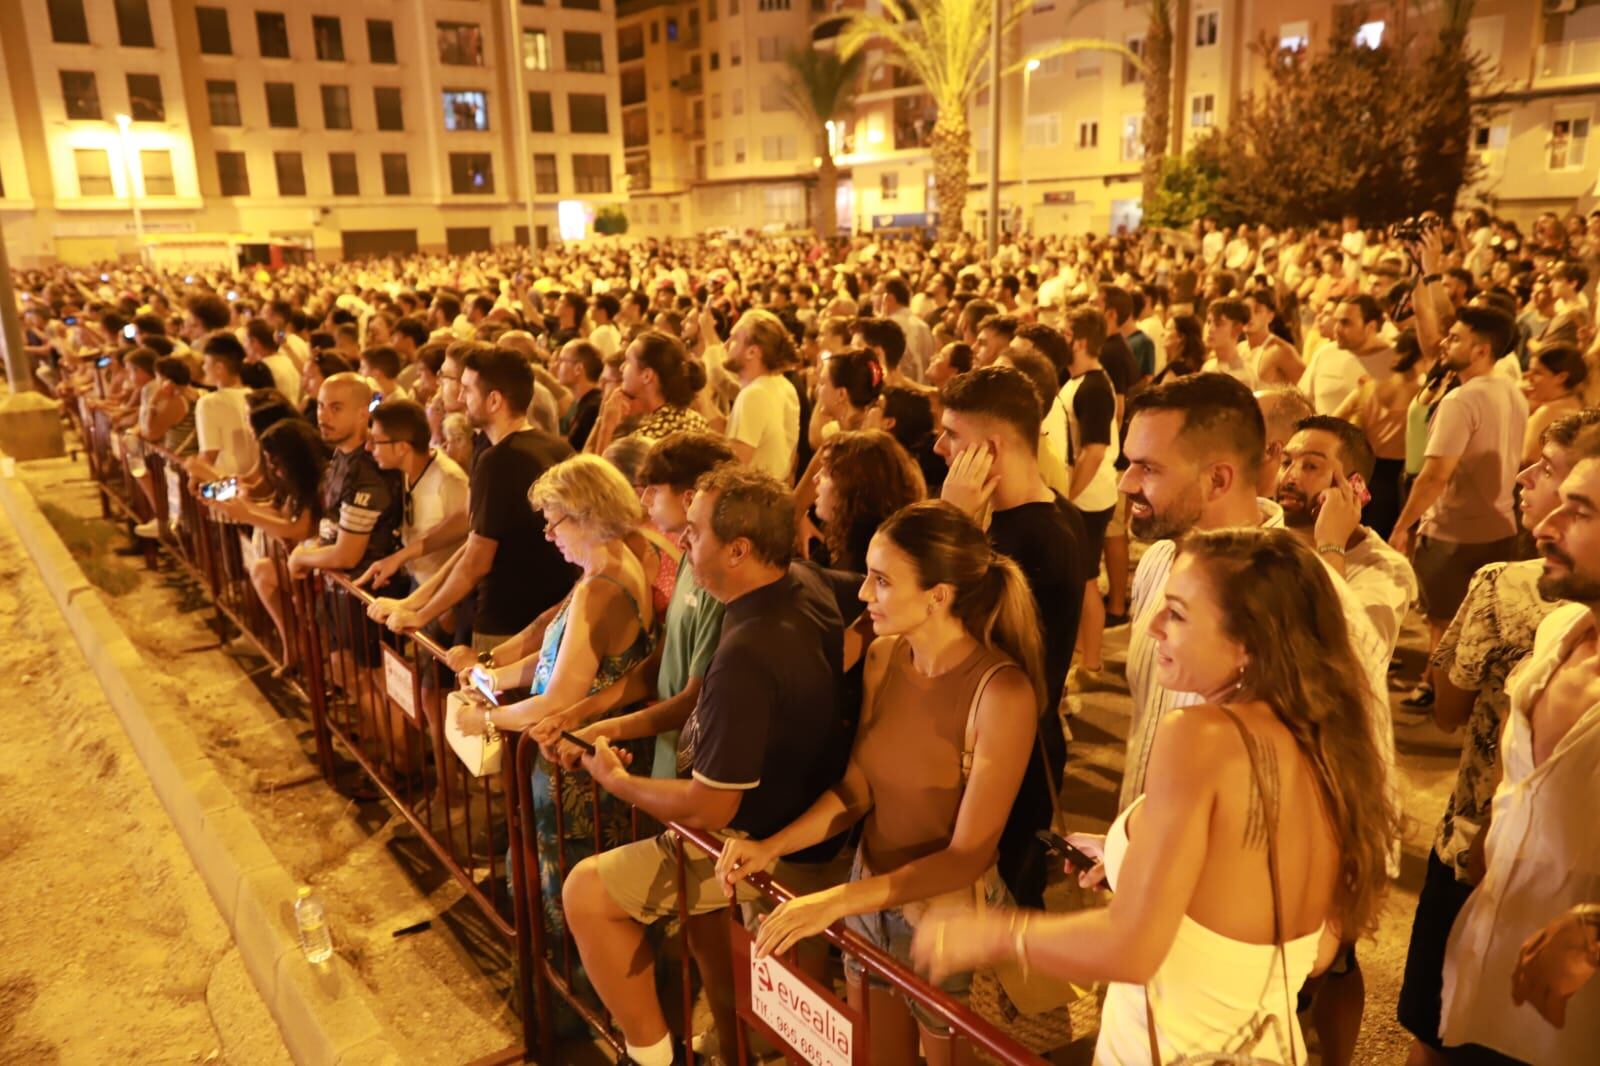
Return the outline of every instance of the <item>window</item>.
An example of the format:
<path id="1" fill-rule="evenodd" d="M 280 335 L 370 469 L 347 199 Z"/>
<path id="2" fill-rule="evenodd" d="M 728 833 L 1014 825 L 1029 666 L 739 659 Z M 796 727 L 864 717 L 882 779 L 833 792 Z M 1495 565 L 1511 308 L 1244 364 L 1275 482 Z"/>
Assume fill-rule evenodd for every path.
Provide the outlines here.
<path id="1" fill-rule="evenodd" d="M 279 196 L 305 196 L 306 192 L 302 158 L 300 152 L 274 152 L 274 162 Z"/>
<path id="2" fill-rule="evenodd" d="M 633 61 L 643 58 L 644 52 L 644 39 L 642 27 L 637 24 L 619 28 L 618 33 L 618 63 L 624 63 Z"/>
<path id="3" fill-rule="evenodd" d="M 232 55 L 231 38 L 226 9 L 212 7 L 196 7 L 195 12 L 201 53 L 213 55 Z"/>
<path id="4" fill-rule="evenodd" d="M 62 70 L 59 75 L 67 118 L 77 120 L 100 120 L 102 116 L 95 74 L 90 71 L 76 71 Z"/>
<path id="5" fill-rule="evenodd" d="M 48 13 L 51 26 L 52 40 L 58 43 L 90 43 L 83 0 L 48 0 Z"/>
<path id="6" fill-rule="evenodd" d="M 1098 148 L 1098 122 L 1093 120 L 1083 120 L 1078 123 L 1078 147 L 1081 149 Z"/>
<path id="7" fill-rule="evenodd" d="M 525 28 L 522 33 L 523 47 L 523 60 L 525 69 L 536 71 L 550 71 L 553 66 L 548 36 L 545 30 Z"/>
<path id="8" fill-rule="evenodd" d="M 1195 34 L 1194 43 L 1195 47 L 1206 47 L 1215 46 L 1218 40 L 1219 12 L 1213 10 L 1198 13 L 1195 17 Z"/>
<path id="9" fill-rule="evenodd" d="M 1279 50 L 1292 51 L 1297 51 L 1308 48 L 1310 43 L 1309 35 L 1310 31 L 1309 22 L 1303 20 L 1281 24 L 1279 33 L 1278 44 Z"/>
<path id="10" fill-rule="evenodd" d="M 713 119 L 720 119 L 722 115 L 722 93 L 712 93 L 710 99 L 710 117 Z"/>
<path id="11" fill-rule="evenodd" d="M 1101 54 L 1090 49 L 1077 54 L 1075 69 L 1075 77 L 1080 78 L 1096 76 L 1101 72 Z"/>
<path id="12" fill-rule="evenodd" d="M 610 193 L 612 189 L 612 180 L 610 158 L 608 154 L 580 154 L 572 155 L 572 162 L 575 192 L 580 193 Z"/>
<path id="13" fill-rule="evenodd" d="M 313 16 L 312 23 L 316 54 L 319 61 L 340 62 L 345 61 L 341 19 L 337 16 Z"/>
<path id="14" fill-rule="evenodd" d="M 621 104 L 624 108 L 646 102 L 646 78 L 644 69 L 640 67 L 622 70 L 620 81 Z"/>
<path id="15" fill-rule="evenodd" d="M 759 96 L 760 111 L 765 112 L 775 112 L 783 110 L 787 107 L 784 82 L 769 81 L 762 84 Z"/>
<path id="16" fill-rule="evenodd" d="M 1141 79 L 1142 73 L 1141 67 L 1125 57 L 1122 64 L 1122 84 L 1127 85 L 1137 82 Z M 1127 38 L 1126 45 L 1131 52 L 1142 60 L 1145 54 L 1145 39 L 1142 35 Z"/>
<path id="17" fill-rule="evenodd" d="M 763 12 L 770 11 L 785 11 L 790 10 L 790 0 L 758 0 L 758 10 Z"/>
<path id="18" fill-rule="evenodd" d="M 712 50 L 709 55 L 709 70 L 716 71 L 720 69 L 720 52 L 717 50 Z"/>
<path id="19" fill-rule="evenodd" d="M 795 158 L 795 139 L 791 136 L 770 135 L 762 137 L 762 156 L 764 161 L 770 162 L 791 160 Z"/>
<path id="20" fill-rule="evenodd" d="M 439 61 L 447 65 L 461 65 L 480 66 L 484 65 L 482 33 L 477 23 L 436 22 L 436 36 Z"/>
<path id="21" fill-rule="evenodd" d="M 729 41 L 729 63 L 730 67 L 739 67 L 742 63 L 742 42 L 737 38 Z M 730 10 L 730 14 L 736 14 L 736 12 Z"/>
<path id="22" fill-rule="evenodd" d="M 676 42 L 679 38 L 679 30 L 677 20 L 670 17 L 665 20 L 666 38 L 668 42 Z"/>
<path id="23" fill-rule="evenodd" d="M 159 75 L 130 73 L 126 77 L 129 101 L 129 113 L 133 121 L 142 122 L 165 122 L 164 99 Z"/>
<path id="24" fill-rule="evenodd" d="M 276 128 L 294 128 L 299 127 L 294 85 L 292 83 L 268 82 L 265 86 L 269 126 Z"/>
<path id="25" fill-rule="evenodd" d="M 598 33 L 567 31 L 564 35 L 564 52 L 567 71 L 604 72 L 602 36 Z"/>
<path id="26" fill-rule="evenodd" d="M 1573 113 L 1562 115 L 1558 112 L 1551 125 L 1548 155 L 1548 170 L 1574 169 L 1583 167 L 1586 156 L 1586 144 L 1590 126 L 1590 119 L 1586 113 L 1581 115 Z"/>
<path id="27" fill-rule="evenodd" d="M 762 37 L 758 39 L 758 62 L 777 62 L 781 57 L 782 38 L 775 37 Z"/>
<path id="28" fill-rule="evenodd" d="M 716 22 L 718 18 L 718 0 L 708 0 L 706 11 L 706 22 Z"/>
<path id="29" fill-rule="evenodd" d="M 491 156 L 487 153 L 450 153 L 449 158 L 452 194 L 461 195 L 488 195 L 494 192 Z"/>
<path id="30" fill-rule="evenodd" d="M 1120 159 L 1125 162 L 1138 161 L 1144 159 L 1143 128 L 1143 114 L 1124 116 L 1121 134 Z"/>
<path id="31" fill-rule="evenodd" d="M 744 102 L 743 89 L 735 89 L 731 90 L 730 103 L 730 108 L 731 114 L 736 116 L 744 113 Z"/>
<path id="32" fill-rule="evenodd" d="M 323 85 L 321 89 L 322 104 L 325 128 L 332 130 L 347 130 L 352 128 L 349 90 L 347 86 L 339 85 Z"/>
<path id="33" fill-rule="evenodd" d="M 111 174 L 109 153 L 103 149 L 74 149 L 74 155 L 81 196 L 114 196 L 114 191 Z"/>
<path id="34" fill-rule="evenodd" d="M 404 129 L 401 89 L 394 87 L 378 87 L 373 90 L 377 124 L 379 131 L 399 131 Z"/>
<path id="35" fill-rule="evenodd" d="M 370 61 L 375 64 L 395 64 L 397 60 L 393 23 L 388 20 L 368 19 L 367 24 L 367 32 Z"/>
<path id="36" fill-rule="evenodd" d="M 222 196 L 249 196 L 250 192 L 246 156 L 243 151 L 218 151 L 217 156 L 217 166 Z"/>
<path id="37" fill-rule="evenodd" d="M 1043 114 L 1029 116 L 1025 122 L 1024 135 L 1025 148 L 1054 147 L 1060 145 L 1060 115 L 1054 111 Z"/>
<path id="38" fill-rule="evenodd" d="M 1195 94 L 1191 100 L 1191 127 L 1195 129 L 1203 129 L 1213 127 L 1215 118 L 1215 97 L 1213 93 Z"/>
<path id="39" fill-rule="evenodd" d="M 724 145 L 722 141 L 713 142 L 712 149 L 712 162 L 714 166 L 720 167 L 724 165 Z"/>
<path id="40" fill-rule="evenodd" d="M 146 149 L 139 151 L 139 166 L 144 196 L 175 196 L 176 192 L 171 153 L 164 149 L 157 150 Z"/>
<path id="41" fill-rule="evenodd" d="M 608 133 L 607 101 L 604 94 L 572 93 L 568 95 L 569 113 L 569 130 L 573 133 Z"/>
<path id="42" fill-rule="evenodd" d="M 552 97 L 551 92 L 539 91 L 530 91 L 528 95 L 531 131 L 536 132 L 554 132 Z"/>
<path id="43" fill-rule="evenodd" d="M 236 81 L 211 80 L 206 82 L 206 86 L 211 126 L 216 127 L 236 127 L 242 125 Z"/>
<path id="44" fill-rule="evenodd" d="M 359 195 L 359 182 L 355 152 L 332 152 L 329 156 L 331 184 L 333 194 L 337 196 L 352 196 Z"/>
<path id="45" fill-rule="evenodd" d="M 1362 23 L 1357 29 L 1355 36 L 1355 42 L 1358 47 L 1364 47 L 1370 49 L 1376 49 L 1381 46 L 1385 30 L 1385 22 L 1380 20 Z"/>
<path id="46" fill-rule="evenodd" d="M 743 164 L 746 159 L 745 142 L 743 138 L 735 138 L 733 141 L 733 161 L 735 165 Z M 730 5 L 730 14 L 732 13 L 732 9 Z"/>
<path id="47" fill-rule="evenodd" d="M 540 194 L 559 195 L 559 181 L 556 155 L 549 153 L 535 154 L 534 161 L 535 193 Z"/>
<path id="48" fill-rule="evenodd" d="M 728 13 L 730 17 L 739 15 L 740 11 L 740 0 L 728 0 Z"/>
<path id="49" fill-rule="evenodd" d="M 286 18 L 282 13 L 258 11 L 255 16 L 257 29 L 260 56 L 270 58 L 289 58 L 290 54 Z"/>
<path id="50" fill-rule="evenodd" d="M 601 8 L 600 0 L 561 0 L 561 7 L 568 9 L 595 11 L 599 11 Z"/>
<path id="51" fill-rule="evenodd" d="M 886 201 L 894 201 L 898 199 L 899 183 L 899 176 L 897 172 L 887 171 L 880 175 L 880 199 Z"/>
<path id="52" fill-rule="evenodd" d="M 453 131 L 480 131 L 489 129 L 485 92 L 476 90 L 446 90 L 442 92 L 444 123 L 445 129 Z"/>
<path id="53" fill-rule="evenodd" d="M 410 192 L 408 158 L 405 153 L 383 153 L 381 158 L 385 196 L 409 196 Z"/>
<path id="54" fill-rule="evenodd" d="M 154 47 L 153 30 L 149 11 L 148 0 L 115 0 L 115 11 L 120 43 L 125 47 Z"/>

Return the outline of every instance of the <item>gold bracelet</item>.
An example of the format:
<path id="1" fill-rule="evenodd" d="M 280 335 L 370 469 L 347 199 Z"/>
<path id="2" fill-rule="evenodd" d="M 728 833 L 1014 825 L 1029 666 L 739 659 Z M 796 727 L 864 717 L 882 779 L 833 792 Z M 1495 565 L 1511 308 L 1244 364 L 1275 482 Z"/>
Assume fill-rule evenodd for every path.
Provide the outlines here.
<path id="1" fill-rule="evenodd" d="M 1030 968 L 1027 952 L 1026 935 L 1031 915 L 1026 912 L 1014 912 L 1011 924 L 1012 928 L 1012 943 L 1013 951 L 1024 979 L 1028 979 Z"/>
<path id="2" fill-rule="evenodd" d="M 495 724 L 492 720 L 492 710 L 486 707 L 484 714 L 483 726 L 486 739 L 491 742 L 498 738 L 498 730 Z"/>
<path id="3" fill-rule="evenodd" d="M 1600 905 L 1592 902 L 1573 906 L 1571 913 L 1578 918 L 1587 935 L 1589 956 L 1593 964 L 1600 965 Z"/>

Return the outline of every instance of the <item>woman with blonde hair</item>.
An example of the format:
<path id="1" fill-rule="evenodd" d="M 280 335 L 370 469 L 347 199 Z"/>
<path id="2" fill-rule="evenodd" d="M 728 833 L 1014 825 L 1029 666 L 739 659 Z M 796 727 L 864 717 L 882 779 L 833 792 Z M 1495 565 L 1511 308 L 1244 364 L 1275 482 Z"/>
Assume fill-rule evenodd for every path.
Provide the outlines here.
<path id="1" fill-rule="evenodd" d="M 529 489 L 529 503 L 544 515 L 546 536 L 582 573 L 547 625 L 537 654 L 489 670 L 496 691 L 529 687 L 528 698 L 496 708 L 474 704 L 461 709 L 457 724 L 466 735 L 525 730 L 611 684 L 651 651 L 654 620 L 649 584 L 642 565 L 625 540 L 643 520 L 642 507 L 632 486 L 610 463 L 597 455 L 579 454 L 550 467 Z M 560 887 L 565 872 L 558 861 L 558 843 L 563 846 L 569 867 L 594 851 L 597 832 L 589 811 L 599 813 L 601 847 L 610 848 L 626 841 L 630 812 L 614 800 L 591 808 L 588 785 L 577 772 L 564 775 L 558 792 L 550 764 L 541 757 L 533 775 L 533 810 L 546 921 L 559 952 L 565 940 Z M 563 813 L 563 840 L 558 840 L 554 818 L 558 804 Z"/>
<path id="2" fill-rule="evenodd" d="M 1368 694 L 1332 578 L 1312 550 L 1285 529 L 1233 529 L 1191 534 L 1182 541 L 1153 630 L 1159 683 L 1172 690 L 1202 692 L 1208 702 L 1169 713 L 1159 725 L 1144 792 L 1112 825 L 1106 838 L 1077 835 L 1071 841 L 1104 861 L 1082 880 L 1103 880 L 1116 891 L 1107 909 L 1060 916 L 1028 913 L 947 916 L 919 927 L 914 956 L 935 978 L 1006 960 L 1071 981 L 1110 980 L 1095 1060 L 1100 1065 L 1179 1061 L 1185 1056 L 1238 1052 L 1281 1063 L 1306 1062 L 1294 997 L 1306 977 L 1328 964 L 1341 938 L 1349 942 L 1375 931 L 1387 883 L 1387 855 L 1398 834 L 1399 816 L 1366 708 Z"/>
<path id="3" fill-rule="evenodd" d="M 972 901 L 976 891 L 993 903 L 1006 898 L 996 865 L 998 846 L 1035 742 L 1036 721 L 1043 703 L 1043 653 L 1033 595 L 1018 565 L 991 549 L 982 530 L 965 514 L 944 501 L 923 501 L 897 511 L 879 528 L 867 551 L 867 575 L 860 592 L 877 637 L 867 652 L 862 719 L 845 777 L 791 824 L 765 840 L 735 839 L 726 844 L 717 868 L 730 892 L 748 873 L 769 868 L 778 858 L 820 843 L 865 820 L 851 880 L 841 886 L 789 900 L 765 919 L 755 945 L 758 955 L 781 953 L 838 920 L 902 961 L 908 961 L 913 925 L 939 896 Z M 871 1000 L 871 1063 L 896 1065 L 916 1062 L 919 1024 L 930 1064 L 954 1062 L 950 1033 L 930 1018 L 917 1018 L 889 988 L 868 984 L 861 967 L 847 959 L 850 1000 L 859 1010 Z M 966 981 L 947 982 L 947 991 L 963 993 Z"/>

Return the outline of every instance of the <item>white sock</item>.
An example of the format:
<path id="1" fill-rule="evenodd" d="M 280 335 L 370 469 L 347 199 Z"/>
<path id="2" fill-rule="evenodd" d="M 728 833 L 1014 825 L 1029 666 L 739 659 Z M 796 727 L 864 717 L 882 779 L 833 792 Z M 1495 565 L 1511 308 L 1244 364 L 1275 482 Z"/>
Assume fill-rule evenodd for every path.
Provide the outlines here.
<path id="1" fill-rule="evenodd" d="M 637 1047 L 631 1044 L 626 1044 L 626 1051 L 631 1060 L 639 1066 L 672 1066 L 673 1052 L 670 1033 L 655 1044 L 647 1047 Z"/>

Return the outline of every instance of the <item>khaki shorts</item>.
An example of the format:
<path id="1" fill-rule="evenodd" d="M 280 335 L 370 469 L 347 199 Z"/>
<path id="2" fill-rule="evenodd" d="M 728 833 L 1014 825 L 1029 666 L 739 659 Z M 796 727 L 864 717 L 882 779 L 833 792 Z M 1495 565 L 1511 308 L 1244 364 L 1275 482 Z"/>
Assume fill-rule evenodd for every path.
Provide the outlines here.
<path id="1" fill-rule="evenodd" d="M 1127 495 L 1118 491 L 1116 503 L 1101 540 L 1127 536 Z"/>
<path id="2" fill-rule="evenodd" d="M 676 835 L 669 832 L 604 852 L 597 858 L 600 880 L 615 903 L 633 919 L 647 925 L 678 913 L 680 887 L 676 860 L 681 843 Z M 690 843 L 684 852 L 687 911 L 692 916 L 715 912 L 730 906 L 716 875 L 714 859 Z M 817 864 L 790 863 L 779 860 L 761 872 L 770 873 L 781 885 L 803 896 L 848 880 L 849 860 L 848 852 L 832 862 Z M 767 898 L 745 881 L 736 886 L 736 901 L 742 905 L 757 905 Z M 715 834 L 719 840 L 745 837 L 741 832 L 729 830 Z"/>

